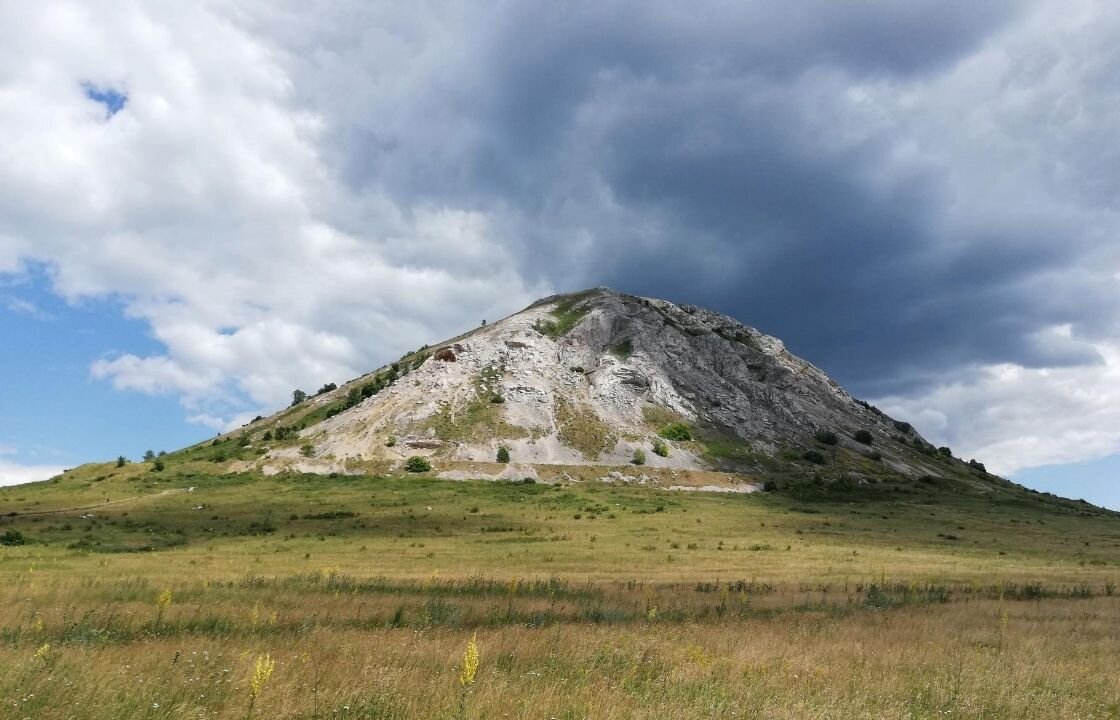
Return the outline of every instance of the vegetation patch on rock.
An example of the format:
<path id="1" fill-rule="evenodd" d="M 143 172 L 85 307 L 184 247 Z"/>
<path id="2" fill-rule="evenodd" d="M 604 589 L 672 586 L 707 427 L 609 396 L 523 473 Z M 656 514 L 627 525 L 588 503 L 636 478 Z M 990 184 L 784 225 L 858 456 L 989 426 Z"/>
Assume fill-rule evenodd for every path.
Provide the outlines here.
<path id="1" fill-rule="evenodd" d="M 573 403 L 561 397 L 557 397 L 555 403 L 555 420 L 561 442 L 579 452 L 585 459 L 597 460 L 603 451 L 615 445 L 617 438 L 610 427 L 602 421 L 590 407 Z"/>
<path id="2" fill-rule="evenodd" d="M 595 294 L 597 290 L 592 290 L 566 296 L 559 300 L 550 314 L 556 319 L 539 321 L 535 324 L 535 329 L 542 334 L 555 339 L 562 337 L 578 324 L 589 312 L 590 308 L 580 305 L 583 301 Z"/>
<path id="3" fill-rule="evenodd" d="M 693 434 L 691 428 L 687 423 L 677 422 L 665 426 L 661 429 L 659 434 L 665 439 L 684 442 L 693 440 Z"/>
<path id="4" fill-rule="evenodd" d="M 502 374 L 500 368 L 488 368 L 475 378 L 472 398 L 457 407 L 450 402 L 444 404 L 438 412 L 420 424 L 419 431 L 432 430 L 439 439 L 447 441 L 483 441 L 491 439 L 514 439 L 530 436 L 529 430 L 506 422 L 503 413 L 504 398 L 497 390 Z"/>

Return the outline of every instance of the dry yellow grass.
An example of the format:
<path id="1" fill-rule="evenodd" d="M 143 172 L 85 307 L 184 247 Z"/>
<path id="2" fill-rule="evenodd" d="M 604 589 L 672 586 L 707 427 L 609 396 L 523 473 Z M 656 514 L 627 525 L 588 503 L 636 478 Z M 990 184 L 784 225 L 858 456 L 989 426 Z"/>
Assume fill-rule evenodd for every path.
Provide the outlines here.
<path id="1" fill-rule="evenodd" d="M 1014 495 L 1004 502 L 915 491 L 868 500 L 687 494 L 587 483 L 565 487 L 379 478 L 150 477 L 130 468 L 115 476 L 0 491 L 0 515 L 68 508 L 87 500 L 141 498 L 86 511 L 6 516 L 2 531 L 19 531 L 27 543 L 0 548 L 0 717 L 107 720 L 111 718 L 444 718 L 460 714 L 474 718 L 1119 718 L 1120 604 L 1115 585 L 1120 524 L 1114 516 Z M 477 637 L 477 674 L 463 685 L 465 649 Z"/>
<path id="2" fill-rule="evenodd" d="M 718 623 L 602 625 L 566 624 L 543 628 L 501 626 L 477 630 L 480 664 L 467 711 L 471 717 L 571 718 L 757 717 L 762 718 L 1105 718 L 1118 716 L 1116 602 L 1102 599 L 1077 602 L 1051 600 L 1005 606 L 996 601 L 908 608 L 887 612 L 866 610 L 838 617 L 824 611 Z M 10 717 L 60 718 L 175 717 L 240 718 L 246 713 L 256 659 L 268 653 L 277 665 L 256 699 L 257 716 L 277 718 L 349 717 L 392 718 L 446 717 L 458 704 L 460 689 L 458 664 L 473 630 L 440 628 L 341 630 L 319 628 L 297 638 L 155 638 L 122 645 L 52 647 L 45 660 L 31 646 L 6 647 L 0 654 L 6 672 L 0 684 Z M 1000 638 L 1000 612 L 1008 611 L 1006 637 Z"/>

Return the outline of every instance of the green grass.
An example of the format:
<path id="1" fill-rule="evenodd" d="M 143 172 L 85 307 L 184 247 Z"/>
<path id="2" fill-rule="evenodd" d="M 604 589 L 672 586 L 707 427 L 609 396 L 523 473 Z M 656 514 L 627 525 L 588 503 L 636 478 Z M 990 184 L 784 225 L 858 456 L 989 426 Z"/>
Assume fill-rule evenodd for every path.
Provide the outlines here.
<path id="1" fill-rule="evenodd" d="M 142 464 L 84 466 L 48 482 L 0 489 L 0 532 L 20 532 L 27 544 L 0 547 L 0 701 L 19 708 L 18 718 L 247 717 L 247 684 L 257 657 L 268 653 L 278 665 L 254 707 L 253 717 L 447 717 L 459 702 L 456 664 L 472 634 L 481 648 L 479 679 L 466 698 L 470 717 L 702 717 L 707 716 L 940 718 L 1115 717 L 1120 640 L 1115 634 L 1120 573 L 1120 517 L 1084 503 L 1047 497 L 979 474 L 925 480 L 888 476 L 866 485 L 787 474 L 777 492 L 749 494 L 687 493 L 599 482 L 559 484 L 437 480 L 426 476 L 350 476 L 219 474 L 216 464 L 196 457 L 155 474 Z"/>
<path id="2" fill-rule="evenodd" d="M 1120 523 L 1114 515 L 1077 501 L 1057 500 L 1003 483 L 949 479 L 931 482 L 899 478 L 870 485 L 787 478 L 778 492 L 750 495 L 679 493 L 604 484 L 555 485 L 481 482 L 448 482 L 419 477 L 218 475 L 178 465 L 156 474 L 131 465 L 115 473 L 98 465 L 75 471 L 54 482 L 0 489 L 0 530 L 20 530 L 29 544 L 6 550 L 0 565 L 19 553 L 42 555 L 61 563 L 83 562 L 84 555 L 180 548 L 233 548 L 254 537 L 276 544 L 274 558 L 260 560 L 266 566 L 288 566 L 287 550 L 348 537 L 395 556 L 393 570 L 423 574 L 463 564 L 485 573 L 506 571 L 508 547 L 493 553 L 494 539 L 482 527 L 509 527 L 521 541 L 518 570 L 548 572 L 560 568 L 586 576 L 601 576 L 638 561 L 645 575 L 680 575 L 679 561 L 687 560 L 687 573 L 718 572 L 725 559 L 715 548 L 765 544 L 779 549 L 772 564 L 750 559 L 752 569 L 776 577 L 806 575 L 805 558 L 839 557 L 851 550 L 883 555 L 875 567 L 907 575 L 916 553 L 959 564 L 959 581 L 1010 558 L 1116 568 Z M 393 547 L 414 538 L 441 549 L 434 557 Z M 670 543 L 699 545 L 696 551 L 671 552 Z M 65 508 L 92 508 L 93 518 L 79 518 L 84 512 Z M 641 548 L 652 540 L 659 551 L 653 555 Z M 331 546 L 331 552 L 349 556 L 353 551 Z"/>
<path id="3" fill-rule="evenodd" d="M 598 290 L 590 290 L 563 296 L 556 304 L 550 313 L 555 319 L 551 321 L 540 322 L 537 326 L 538 331 L 554 339 L 562 337 L 578 324 L 590 311 L 590 307 L 580 306 L 583 301 L 597 294 Z"/>
<path id="4" fill-rule="evenodd" d="M 422 433 L 431 429 L 440 440 L 452 442 L 469 440 L 480 441 L 491 439 L 515 439 L 529 436 L 530 432 L 524 428 L 505 422 L 502 402 L 496 400 L 501 397 L 498 385 L 504 372 L 499 368 L 487 368 L 474 381 L 474 393 L 466 402 L 456 406 L 448 403 L 441 407 L 439 411 L 419 424 L 417 431 Z"/>
<path id="5" fill-rule="evenodd" d="M 642 407 L 643 418 L 648 426 L 655 431 L 659 430 L 663 427 L 672 423 L 685 421 L 685 417 L 669 409 L 653 404 L 647 403 Z"/>
<path id="6" fill-rule="evenodd" d="M 555 418 L 560 440 L 566 445 L 578 451 L 587 460 L 597 460 L 603 452 L 613 447 L 618 439 L 610 427 L 598 418 L 594 411 L 588 405 L 576 404 L 558 395 L 555 399 Z"/>

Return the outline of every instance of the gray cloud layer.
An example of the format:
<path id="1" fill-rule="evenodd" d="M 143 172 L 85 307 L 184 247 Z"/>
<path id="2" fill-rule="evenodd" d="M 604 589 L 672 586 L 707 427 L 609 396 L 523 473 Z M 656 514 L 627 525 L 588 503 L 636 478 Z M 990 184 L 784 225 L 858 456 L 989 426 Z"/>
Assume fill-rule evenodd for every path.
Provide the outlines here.
<path id="1" fill-rule="evenodd" d="M 398 51 L 384 55 L 386 29 L 354 22 L 348 11 L 318 27 L 335 52 L 325 59 L 288 58 L 310 105 L 340 107 L 325 143 L 354 194 L 377 187 L 404 204 L 451 205 L 481 210 L 496 220 L 495 231 L 517 257 L 519 274 L 561 286 L 603 284 L 717 306 L 779 335 L 865 393 L 905 389 L 962 365 L 1011 361 L 1033 367 L 1100 362 L 1093 346 L 1071 339 L 1055 345 L 1039 335 L 1052 326 L 1071 323 L 1079 340 L 1115 332 L 1115 254 L 1101 245 L 1116 223 L 1109 193 L 1115 173 L 1099 160 L 1109 129 L 1090 106 L 1114 84 L 1096 51 L 1111 44 L 1106 28 L 1061 27 L 1061 7 L 1020 3 L 868 2 L 800 4 L 796 12 L 767 3 L 632 4 L 512 5 L 467 19 L 447 11 L 455 30 L 408 27 L 393 35 Z M 1104 6 L 1086 4 L 1096 23 L 1115 18 Z M 1040 29 L 1051 35 L 1051 47 L 1038 44 Z"/>

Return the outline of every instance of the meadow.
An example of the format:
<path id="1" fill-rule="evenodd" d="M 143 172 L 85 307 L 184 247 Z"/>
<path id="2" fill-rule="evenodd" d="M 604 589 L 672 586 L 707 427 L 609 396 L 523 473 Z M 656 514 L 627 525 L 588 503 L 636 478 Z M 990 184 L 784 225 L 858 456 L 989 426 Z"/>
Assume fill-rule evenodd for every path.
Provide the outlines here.
<path id="1" fill-rule="evenodd" d="M 149 463 L 87 466 L 52 481 L 0 491 L 0 716 L 16 718 L 639 718 L 690 717 L 795 718 L 1120 718 L 1120 600 L 1115 592 L 1120 558 L 1120 517 L 1085 504 L 1033 494 L 1003 483 L 939 485 L 903 479 L 866 489 L 785 481 L 777 492 L 747 494 L 679 492 L 595 481 L 563 484 L 439 480 L 423 476 L 215 474 L 212 462 L 182 462 L 156 474 Z M 477 672 L 465 678 L 463 663 L 477 649 Z"/>

